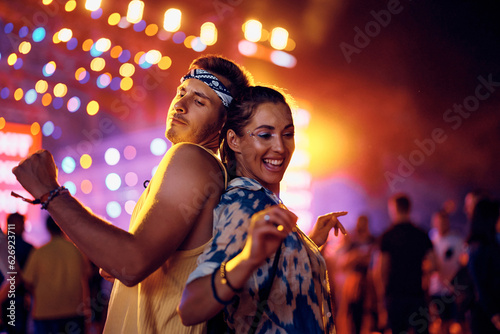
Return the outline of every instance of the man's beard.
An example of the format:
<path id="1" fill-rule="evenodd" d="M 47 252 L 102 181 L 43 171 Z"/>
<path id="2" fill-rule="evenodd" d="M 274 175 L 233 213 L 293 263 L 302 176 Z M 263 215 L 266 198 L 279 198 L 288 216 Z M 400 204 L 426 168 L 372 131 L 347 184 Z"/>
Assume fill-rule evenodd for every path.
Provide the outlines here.
<path id="1" fill-rule="evenodd" d="M 220 131 L 221 125 L 219 122 L 216 121 L 212 123 L 205 123 L 202 127 L 188 133 L 184 133 L 180 134 L 176 131 L 175 127 L 170 127 L 166 132 L 165 136 L 171 143 L 175 144 L 183 142 L 188 142 L 197 144 L 201 143 L 211 137 L 215 135 Z"/>

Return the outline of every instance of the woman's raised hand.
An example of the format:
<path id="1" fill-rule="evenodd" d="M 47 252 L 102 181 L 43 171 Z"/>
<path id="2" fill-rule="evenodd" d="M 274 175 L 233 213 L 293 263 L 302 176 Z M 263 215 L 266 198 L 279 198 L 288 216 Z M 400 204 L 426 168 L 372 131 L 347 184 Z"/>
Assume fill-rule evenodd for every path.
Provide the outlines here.
<path id="1" fill-rule="evenodd" d="M 248 238 L 243 251 L 246 255 L 249 261 L 253 263 L 255 267 L 260 266 L 266 259 L 276 252 L 282 241 L 286 236 L 296 228 L 297 216 L 290 211 L 277 204 L 256 213 L 251 217 L 251 221 L 248 233 Z"/>
<path id="2" fill-rule="evenodd" d="M 327 241 L 330 230 L 334 227 L 334 232 L 335 236 L 338 236 L 339 229 L 343 235 L 346 235 L 347 233 L 344 227 L 338 219 L 338 217 L 346 215 L 348 211 L 342 211 L 336 212 L 329 213 L 325 215 L 319 216 L 310 234 L 309 233 L 309 238 L 313 240 L 319 248 L 321 246 Z"/>

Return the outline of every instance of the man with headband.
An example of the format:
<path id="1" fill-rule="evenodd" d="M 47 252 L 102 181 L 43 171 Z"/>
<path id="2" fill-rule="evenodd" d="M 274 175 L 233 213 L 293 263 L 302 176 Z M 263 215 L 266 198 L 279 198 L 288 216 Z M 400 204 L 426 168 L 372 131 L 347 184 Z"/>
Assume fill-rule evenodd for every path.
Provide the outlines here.
<path id="1" fill-rule="evenodd" d="M 220 129 L 225 121 L 226 109 L 234 97 L 251 84 L 251 77 L 239 66 L 223 57 L 215 56 L 205 56 L 194 60 L 187 75 L 183 77 L 168 111 L 166 123 L 166 136 L 173 144 L 163 158 L 150 182 L 138 201 L 132 215 L 128 232 L 114 226 L 89 212 L 58 183 L 56 168 L 51 154 L 47 151 L 39 151 L 13 169 L 14 174 L 23 186 L 53 217 L 68 236 L 103 272 L 104 277 L 114 281 L 104 333 L 203 333 L 205 325 L 188 327 L 182 325 L 176 311 L 187 276 L 194 270 L 198 256 L 212 236 L 213 217 L 212 212 L 225 188 L 226 174 L 223 166 L 215 155 L 218 151 Z"/>

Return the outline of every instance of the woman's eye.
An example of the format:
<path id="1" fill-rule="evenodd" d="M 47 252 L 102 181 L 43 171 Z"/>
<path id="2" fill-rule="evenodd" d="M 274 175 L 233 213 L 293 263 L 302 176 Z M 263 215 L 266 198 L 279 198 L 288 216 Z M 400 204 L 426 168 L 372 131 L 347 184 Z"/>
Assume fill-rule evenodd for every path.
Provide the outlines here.
<path id="1" fill-rule="evenodd" d="M 294 136 L 294 132 L 289 132 L 291 133 L 285 133 L 283 136 L 287 138 L 293 138 Z"/>
<path id="2" fill-rule="evenodd" d="M 272 135 L 273 134 L 264 132 L 262 133 L 257 134 L 258 137 L 262 139 L 268 140 L 272 138 Z"/>

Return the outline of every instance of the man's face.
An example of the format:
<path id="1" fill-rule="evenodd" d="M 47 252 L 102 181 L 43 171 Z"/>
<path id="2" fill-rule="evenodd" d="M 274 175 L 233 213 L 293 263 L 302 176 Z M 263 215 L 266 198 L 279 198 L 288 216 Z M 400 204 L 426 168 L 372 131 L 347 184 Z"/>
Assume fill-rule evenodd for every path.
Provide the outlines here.
<path id="1" fill-rule="evenodd" d="M 195 79 L 187 79 L 177 88 L 177 93 L 172 102 L 169 109 L 166 122 L 166 138 L 174 144 L 182 142 L 189 142 L 203 145 L 205 143 L 218 138 L 222 123 L 220 113 L 223 107 L 222 102 L 215 92 L 206 84 L 199 80 Z"/>

